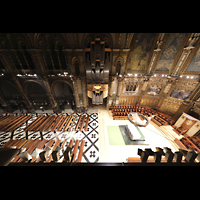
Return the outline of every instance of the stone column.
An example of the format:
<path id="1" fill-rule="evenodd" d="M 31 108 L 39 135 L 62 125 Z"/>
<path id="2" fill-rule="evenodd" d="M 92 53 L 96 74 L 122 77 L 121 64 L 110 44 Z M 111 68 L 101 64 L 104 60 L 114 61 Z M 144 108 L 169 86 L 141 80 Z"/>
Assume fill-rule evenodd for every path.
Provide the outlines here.
<path id="1" fill-rule="evenodd" d="M 86 81 L 85 77 L 82 77 L 82 81 L 81 79 L 82 83 L 83 97 L 83 105 L 86 107 L 88 107 L 88 99 L 87 94 Z"/>
<path id="2" fill-rule="evenodd" d="M 40 80 L 44 81 L 43 82 L 47 91 L 47 94 L 50 100 L 51 105 L 54 109 L 58 107 L 57 103 L 54 98 L 52 94 L 51 95 L 51 91 L 49 83 L 47 78 L 46 77 L 42 77 L 44 78 Z"/>
<path id="3" fill-rule="evenodd" d="M 120 77 L 118 77 L 118 85 L 116 95 L 117 93 L 116 98 L 116 105 L 120 104 L 119 103 L 119 96 L 121 95 L 122 85 L 124 78 Z"/>
<path id="4" fill-rule="evenodd" d="M 80 111 L 80 107 L 79 98 L 78 92 L 77 79 L 76 77 L 73 77 L 72 82 L 73 82 L 74 90 L 74 94 L 76 106 L 77 111 Z"/>

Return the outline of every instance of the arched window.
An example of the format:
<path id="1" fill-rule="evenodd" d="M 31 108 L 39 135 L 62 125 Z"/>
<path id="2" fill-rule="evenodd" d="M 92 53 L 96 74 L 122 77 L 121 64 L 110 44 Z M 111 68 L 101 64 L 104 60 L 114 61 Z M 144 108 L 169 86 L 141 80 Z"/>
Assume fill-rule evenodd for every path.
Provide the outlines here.
<path id="1" fill-rule="evenodd" d="M 117 63 L 116 70 L 116 74 L 118 74 L 119 76 L 121 69 L 121 62 L 119 60 Z"/>

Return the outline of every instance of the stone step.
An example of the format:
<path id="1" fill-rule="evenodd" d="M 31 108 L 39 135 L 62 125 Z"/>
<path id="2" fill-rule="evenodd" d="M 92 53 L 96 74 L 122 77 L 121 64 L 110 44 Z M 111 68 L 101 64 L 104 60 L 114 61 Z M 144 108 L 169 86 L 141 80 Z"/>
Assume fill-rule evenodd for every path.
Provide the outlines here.
<path id="1" fill-rule="evenodd" d="M 160 126 L 160 127 L 156 124 L 154 122 L 150 121 L 150 123 L 160 131 L 169 141 L 174 148 L 174 149 L 178 151 L 179 150 L 179 146 L 174 142 L 175 137 L 169 133 L 171 132 L 169 131 L 168 131 L 164 128 L 163 127 L 165 126 Z"/>

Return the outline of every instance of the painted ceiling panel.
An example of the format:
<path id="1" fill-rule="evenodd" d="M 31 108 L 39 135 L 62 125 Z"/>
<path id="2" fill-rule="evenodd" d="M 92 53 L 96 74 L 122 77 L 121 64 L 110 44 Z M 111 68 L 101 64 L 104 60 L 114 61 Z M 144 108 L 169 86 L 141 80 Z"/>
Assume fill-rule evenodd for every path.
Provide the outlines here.
<path id="1" fill-rule="evenodd" d="M 127 73 L 129 73 L 134 70 L 145 70 L 147 66 L 147 62 L 148 58 L 153 42 L 154 36 L 155 38 L 155 33 L 139 33 L 136 35 L 136 39 L 135 43 L 134 48 L 130 53 L 127 65 Z"/>
<path id="2" fill-rule="evenodd" d="M 168 37 L 167 41 L 162 54 L 159 61 L 157 66 L 156 71 L 169 71 L 175 57 L 186 34 L 187 33 L 170 33 Z"/>
<path id="3" fill-rule="evenodd" d="M 199 49 L 191 62 L 186 71 L 189 72 L 200 72 L 200 47 Z"/>

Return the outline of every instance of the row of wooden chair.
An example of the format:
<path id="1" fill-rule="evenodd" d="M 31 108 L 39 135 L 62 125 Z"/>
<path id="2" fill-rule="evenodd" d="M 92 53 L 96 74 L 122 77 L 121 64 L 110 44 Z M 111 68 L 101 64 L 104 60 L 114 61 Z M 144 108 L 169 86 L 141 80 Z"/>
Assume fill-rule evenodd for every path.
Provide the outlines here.
<path id="1" fill-rule="evenodd" d="M 110 106 L 109 108 L 112 112 L 113 118 L 114 120 L 118 119 L 123 120 L 127 120 L 128 118 L 128 114 L 131 112 L 138 112 L 145 115 L 145 116 L 149 117 L 153 115 L 157 111 L 155 111 L 152 109 L 148 107 L 136 106 L 128 106 L 122 105 L 124 106 Z"/>
<path id="2" fill-rule="evenodd" d="M 167 124 L 172 125 L 176 122 L 173 120 L 172 121 L 172 117 L 163 113 L 159 112 L 157 114 L 157 118 L 158 116 L 161 120 L 162 118 L 162 121 L 167 122 Z"/>
<path id="3" fill-rule="evenodd" d="M 28 140 L 24 139 L 20 140 L 13 140 L 11 139 L 0 148 L 1 149 L 6 148 L 16 148 L 22 150 L 22 149 L 26 151 L 21 152 L 11 160 L 12 163 L 29 162 L 27 163 L 38 162 L 46 162 L 44 163 L 53 162 L 81 162 L 83 154 L 84 148 L 85 140 L 79 141 L 81 140 L 75 140 L 71 139 L 67 147 L 68 148 L 64 148 L 66 142 L 66 138 L 62 141 L 58 139 L 56 140 L 51 139 L 48 141 L 44 139 L 42 140 L 37 139 L 35 140 Z M 39 156 L 37 157 L 31 156 L 31 154 L 35 151 L 37 151 L 40 150 Z M 47 153 L 46 149 L 49 148 L 50 146 L 50 154 L 49 152 Z"/>
<path id="4" fill-rule="evenodd" d="M 141 157 L 129 157 L 127 160 L 127 162 L 132 162 L 153 163 L 151 162 L 160 163 L 193 163 L 200 162 L 200 153 L 197 154 L 194 150 L 188 150 L 178 149 L 180 150 L 173 153 L 170 148 L 166 147 L 163 148 L 163 149 L 159 147 L 156 147 L 156 151 L 154 153 L 151 148 L 147 148 L 144 150 L 138 148 L 138 155 Z"/>
<path id="5" fill-rule="evenodd" d="M 176 121 L 172 120 L 171 116 L 169 116 L 159 111 L 158 112 L 148 107 L 138 106 L 133 106 L 119 105 L 117 106 L 110 106 L 109 109 L 110 110 L 112 111 L 113 118 L 114 120 L 119 119 L 120 121 L 120 119 L 124 120 L 128 119 L 127 115 L 131 112 L 138 112 L 148 117 L 155 115 L 151 120 L 159 126 L 166 125 L 172 125 Z"/>
<path id="6" fill-rule="evenodd" d="M 77 117 L 77 116 L 70 115 L 72 116 L 66 115 L 68 116 L 39 116 L 34 120 L 27 126 L 24 129 L 24 131 L 42 131 L 40 132 L 46 131 L 44 132 L 50 131 L 54 132 L 55 131 L 65 131 L 69 128 L 68 132 L 69 131 L 71 131 L 71 128 L 75 125 L 75 131 L 79 131 L 78 130 L 82 131 L 84 126 L 84 130 L 87 131 L 89 119 L 90 116 L 88 115 L 80 115 L 78 119 L 78 122 L 75 124 L 75 121 Z M 85 121 L 86 118 L 86 123 Z"/>
<path id="7" fill-rule="evenodd" d="M 28 116 L 19 115 L 15 116 L 16 115 L 9 116 L 11 115 L 7 115 L 5 116 L 1 116 L 0 119 L 0 131 L 11 131 L 11 132 L 18 128 L 19 127 L 24 123 L 30 119 L 32 117 L 28 115 Z"/>
<path id="8" fill-rule="evenodd" d="M 151 122 L 152 121 L 159 126 L 166 125 L 168 125 L 168 123 L 161 118 L 155 115 L 155 116 L 151 118 Z"/>

